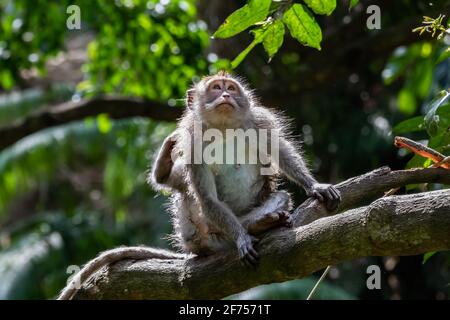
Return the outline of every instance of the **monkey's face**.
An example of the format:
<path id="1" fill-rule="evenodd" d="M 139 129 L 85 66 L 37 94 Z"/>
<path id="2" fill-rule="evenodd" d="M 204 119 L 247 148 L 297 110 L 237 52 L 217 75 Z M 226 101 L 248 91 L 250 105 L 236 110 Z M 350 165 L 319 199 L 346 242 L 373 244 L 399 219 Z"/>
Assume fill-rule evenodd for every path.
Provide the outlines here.
<path id="1" fill-rule="evenodd" d="M 213 77 L 203 83 L 199 88 L 200 93 L 198 96 L 199 99 L 197 107 L 201 113 L 204 120 L 205 120 L 212 125 L 225 125 L 225 126 L 239 123 L 246 118 L 249 110 L 250 102 L 244 89 L 236 80 L 226 77 Z"/>
<path id="2" fill-rule="evenodd" d="M 212 80 L 209 84 L 208 82 L 206 87 L 205 104 L 205 109 L 213 110 L 216 112 L 228 113 L 232 112 L 237 111 L 241 108 L 236 100 L 239 99 L 242 94 L 237 84 L 233 81 L 226 79 L 218 79 L 216 80 Z"/>

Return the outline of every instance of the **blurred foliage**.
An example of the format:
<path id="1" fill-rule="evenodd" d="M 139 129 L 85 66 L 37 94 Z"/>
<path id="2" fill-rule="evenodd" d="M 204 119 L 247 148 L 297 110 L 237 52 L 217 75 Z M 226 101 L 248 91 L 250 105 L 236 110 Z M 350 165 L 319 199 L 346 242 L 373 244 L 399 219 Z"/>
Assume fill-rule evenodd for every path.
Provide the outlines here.
<path id="1" fill-rule="evenodd" d="M 91 259 L 96 256 L 98 252 L 108 248 L 133 244 L 137 241 L 148 240 L 148 233 L 152 231 L 151 222 L 144 224 L 134 224 L 123 228 L 109 229 L 107 219 L 94 213 L 83 210 L 74 212 L 68 216 L 66 212 L 55 212 L 41 213 L 26 222 L 0 232 L 0 241 L 5 250 L 0 251 L 0 272 L 2 283 L 0 290 L 0 299 L 54 298 L 71 273 L 66 272 L 68 267 L 72 265 L 79 266 L 86 262 L 87 258 Z"/>
<path id="2" fill-rule="evenodd" d="M 79 84 L 79 89 L 83 92 L 95 94 L 99 92 L 120 92 L 125 95 L 142 96 L 166 101 L 171 97 L 183 97 L 186 87 L 190 84 L 193 77 L 198 74 L 206 73 L 208 65 L 202 54 L 209 42 L 205 22 L 195 20 L 196 11 L 192 1 L 183 1 L 102 1 L 98 2 L 99 7 L 88 11 L 92 15 L 92 20 L 99 22 L 96 38 L 88 47 L 89 63 L 84 67 L 89 79 Z M 85 6 L 81 4 L 85 12 Z"/>
<path id="3" fill-rule="evenodd" d="M 83 263 L 102 250 L 120 245 L 150 243 L 156 246 L 168 246 L 162 237 L 170 231 L 169 218 L 161 210 L 164 199 L 156 196 L 146 183 L 146 173 L 156 148 L 174 126 L 142 119 L 112 120 L 105 113 L 83 121 L 41 131 L 0 152 L 0 225 L 2 225 L 0 263 L 1 298 L 52 298 L 62 286 L 69 275 L 65 273 L 67 265 Z M 166 101 L 173 105 L 180 104 L 174 97 L 183 97 L 185 88 L 190 84 L 194 76 L 216 70 L 225 61 L 216 59 L 214 67 L 207 62 L 205 50 L 210 42 L 205 23 L 196 18 L 196 9 L 192 1 L 37 1 L 31 6 L 29 1 L 0 1 L 0 88 L 14 91 L 0 96 L 0 126 L 19 120 L 42 107 L 57 102 L 108 93 L 137 96 Z M 22 76 L 22 70 L 34 70 L 46 77 L 46 62 L 66 47 L 65 42 L 76 36 L 78 31 L 70 31 L 66 26 L 66 9 L 69 4 L 79 4 L 84 31 L 96 35 L 87 47 L 88 61 L 83 67 L 85 79 L 74 88 L 63 83 L 48 87 L 17 90 L 27 85 Z M 57 209 L 51 215 L 42 212 Z"/>
<path id="4" fill-rule="evenodd" d="M 181 97 L 194 76 L 208 72 L 208 65 L 204 52 L 210 42 L 205 22 L 196 19 L 196 9 L 192 0 L 154 1 L 133 0 L 113 1 L 104 0 L 96 1 L 83 0 L 73 1 L 66 0 L 56 1 L 39 0 L 34 2 L 32 8 L 27 0 L 5 0 L 0 2 L 0 86 L 8 90 L 21 81 L 20 70 L 35 69 L 45 75 L 45 62 L 51 57 L 56 55 L 63 47 L 65 38 L 75 33 L 66 27 L 66 8 L 71 4 L 79 5 L 84 30 L 95 33 L 95 38 L 88 46 L 89 61 L 83 68 L 87 79 L 78 85 L 79 93 L 90 96 L 100 93 L 118 93 L 157 99 L 166 101 L 171 97 Z M 215 61 L 217 66 L 212 67 L 211 72 L 226 64 L 225 60 Z"/>
<path id="5" fill-rule="evenodd" d="M 433 43 L 425 42 L 412 45 L 408 48 L 398 48 L 389 61 L 383 71 L 383 77 L 386 84 L 390 84 L 402 77 L 406 79 L 403 86 L 398 95 L 398 106 L 400 111 L 409 116 L 414 115 L 419 111 L 422 115 L 409 118 L 397 124 L 392 130 L 394 134 L 403 134 L 414 133 L 413 137 L 426 139 L 428 146 L 446 155 L 450 150 L 450 99 L 450 59 L 441 59 L 442 55 L 446 54 L 447 48 L 441 43 Z M 427 167 L 427 159 L 416 155 L 408 162 L 407 167 Z M 422 105 L 419 109 L 418 101 L 422 101 Z"/>
<path id="6" fill-rule="evenodd" d="M 157 246 L 167 246 L 160 236 L 170 232 L 169 218 L 160 211 L 164 198 L 154 198 L 154 193 L 146 184 L 146 172 L 156 147 L 173 127 L 162 125 L 143 119 L 129 119 L 111 122 L 104 114 L 82 122 L 45 130 L 30 136 L 0 154 L 0 217 L 6 225 L 14 226 L 18 223 L 11 223 L 18 219 L 26 227 L 14 232 L 19 236 L 11 237 L 8 232 L 3 231 L 0 237 L 5 252 L 23 252 L 21 236 L 24 236 L 24 245 L 30 241 L 45 242 L 48 235 L 36 238 L 30 229 L 35 223 L 25 218 L 46 210 L 56 208 L 64 211 L 43 217 L 41 222 L 45 225 L 49 219 L 57 219 L 58 223 L 63 224 L 66 231 L 81 232 L 80 227 L 75 221 L 88 218 L 93 219 L 90 228 L 85 231 L 94 233 L 83 240 L 91 250 L 80 249 L 81 254 L 78 258 L 69 247 L 80 245 L 81 234 L 68 237 L 61 236 L 60 250 L 65 252 L 64 260 L 65 265 L 82 263 L 99 251 L 119 245 L 128 244 L 152 243 Z M 29 297 L 52 297 L 63 282 L 65 269 L 61 266 L 54 268 L 51 274 L 59 279 L 58 285 L 47 292 L 40 291 L 40 295 L 34 295 L 31 291 Z M 26 204 L 19 210 L 25 210 L 26 217 L 15 216 L 17 209 L 8 206 L 15 200 Z M 110 242 L 100 242 L 93 236 L 100 232 L 107 233 Z M 0 269 L 9 267 L 10 260 L 7 254 L 4 259 L 0 259 Z M 38 197 L 27 206 L 29 195 L 38 192 Z M 0 272 L 0 276 L 9 279 L 7 273 Z M 11 289 L 12 295 L 3 297 L 15 297 L 16 291 Z M 18 280 L 10 285 L 23 283 Z M 10 272 L 14 273 L 15 267 L 11 267 Z M 123 237 L 117 237 L 118 231 Z M 58 254 L 51 251 L 49 255 Z"/>
<path id="7" fill-rule="evenodd" d="M 353 67 L 359 51 L 338 68 L 348 70 L 348 81 L 337 78 L 324 86 L 308 87 L 328 71 L 307 64 L 305 51 L 332 58 L 335 52 L 317 52 L 300 44 L 320 50 L 325 33 L 348 19 L 349 9 L 360 11 L 364 1 L 307 0 L 301 1 L 239 0 L 231 1 L 225 22 L 214 31 L 209 24 L 218 18 L 200 12 L 203 6 L 215 6 L 216 1 L 172 0 L 106 0 L 92 1 L 0 0 L 0 127 L 23 120 L 30 114 L 55 103 L 106 94 L 141 97 L 166 102 L 171 106 L 181 106 L 186 88 L 201 75 L 235 67 L 258 90 L 270 92 L 269 98 L 285 100 L 285 112 L 295 120 L 295 132 L 303 138 L 306 155 L 320 180 L 335 181 L 387 164 L 397 167 L 419 167 L 428 165 L 422 157 L 412 157 L 403 150 L 393 151 L 392 134 L 402 134 L 423 142 L 445 154 L 450 154 L 450 55 L 444 17 L 426 18 L 416 40 L 394 49 L 387 61 L 375 57 L 361 70 Z M 100 251 L 121 245 L 143 244 L 162 247 L 168 246 L 164 238 L 171 228 L 163 207 L 166 198 L 156 195 L 146 183 L 146 172 L 161 141 L 175 125 L 137 118 L 116 121 L 101 113 L 95 117 L 38 132 L 23 139 L 0 153 L 0 299 L 53 298 L 67 280 L 67 266 L 85 263 Z M 446 253 L 430 253 L 421 258 L 367 258 L 344 263 L 334 268 L 329 277 L 319 288 L 315 299 L 387 299 L 399 296 L 449 298 L 448 286 L 450 258 Z M 87 60 L 82 67 L 82 80 L 78 83 L 31 83 L 25 74 L 36 73 L 41 77 L 49 76 L 48 64 L 68 49 L 70 43 L 82 35 L 92 36 L 85 49 Z M 314 285 L 315 276 L 304 279 L 258 287 L 228 298 L 237 299 L 304 299 Z M 383 11 L 383 26 L 397 26 L 403 16 L 418 15 L 420 2 L 401 0 L 392 3 L 389 11 Z M 371 292 L 365 286 L 367 264 L 384 265 L 383 291 Z M 66 25 L 67 7 L 73 4 L 80 6 L 82 30 L 69 30 Z M 408 186 L 408 192 L 447 187 L 440 184 Z M 233 50 L 229 55 L 213 51 L 223 38 L 227 38 L 224 51 Z M 296 187 L 293 192 L 298 202 L 304 195 Z M 310 72 L 306 78 L 299 78 L 305 70 Z M 435 31 L 435 38 L 424 36 Z M 233 57 L 231 63 L 222 56 Z"/>
<path id="8" fill-rule="evenodd" d="M 87 189 L 82 191 L 88 191 L 90 186 L 82 186 L 82 179 L 92 180 L 104 189 L 106 198 L 110 200 L 109 207 L 114 208 L 130 197 L 134 196 L 135 186 L 144 186 L 146 177 L 143 168 L 147 168 L 151 159 L 151 153 L 162 137 L 170 132 L 170 127 L 157 125 L 150 121 L 141 119 L 129 119 L 110 123 L 110 128 L 106 129 L 105 121 L 111 121 L 104 115 L 100 115 L 96 118 L 88 118 L 84 122 L 70 124 L 66 126 L 44 130 L 26 138 L 19 143 L 3 151 L 0 155 L 0 213 L 4 214 L 7 204 L 18 193 L 24 193 L 39 186 L 47 185 L 56 179 L 72 183 L 74 187 Z M 104 164 L 105 170 L 103 181 L 95 181 L 96 177 L 77 176 L 84 167 L 94 166 Z M 69 210 L 74 202 L 69 199 L 61 199 L 59 205 L 69 205 Z M 144 135 L 151 138 L 143 139 Z M 67 196 L 72 197 L 72 193 Z"/>
<path id="9" fill-rule="evenodd" d="M 424 115 L 413 117 L 399 123 L 391 130 L 396 134 L 409 134 L 413 132 L 417 138 L 417 133 L 427 133 L 426 144 L 430 147 L 446 155 L 450 155 L 450 52 L 450 48 L 441 42 L 434 43 L 424 42 L 425 43 L 412 45 L 408 48 L 398 48 L 391 58 L 383 72 L 383 77 L 386 84 L 390 84 L 399 77 L 405 77 L 404 85 L 398 95 L 398 106 L 400 111 L 409 116 L 417 113 L 417 101 L 423 100 L 423 106 L 421 110 Z M 431 33 L 433 38 L 437 34 L 437 40 L 442 40 L 446 33 L 450 34 L 450 21 L 445 28 L 443 22 L 444 14 L 435 19 L 425 16 L 423 22 L 424 26 L 412 30 L 421 34 L 425 32 Z M 431 165 L 430 160 L 415 154 L 412 159 L 407 163 L 406 168 L 427 167 Z M 425 184 L 421 185 L 412 185 L 405 187 L 409 191 L 416 189 L 422 190 L 426 187 L 430 190 L 443 188 L 442 185 Z M 425 264 L 436 252 L 424 253 L 423 262 Z"/>

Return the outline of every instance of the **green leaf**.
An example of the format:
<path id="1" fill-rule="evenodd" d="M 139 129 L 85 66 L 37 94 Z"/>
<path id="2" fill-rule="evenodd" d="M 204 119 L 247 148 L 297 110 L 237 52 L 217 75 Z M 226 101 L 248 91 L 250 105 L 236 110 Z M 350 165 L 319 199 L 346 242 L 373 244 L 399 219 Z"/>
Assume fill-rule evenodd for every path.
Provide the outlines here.
<path id="1" fill-rule="evenodd" d="M 424 163 L 423 166 L 425 168 L 430 167 L 433 163 L 433 161 L 432 160 L 427 158 Z"/>
<path id="2" fill-rule="evenodd" d="M 359 2 L 359 0 L 350 0 L 349 9 L 351 9 L 356 6 Z"/>
<path id="3" fill-rule="evenodd" d="M 405 191 L 409 192 L 409 191 L 417 189 L 422 185 L 420 184 L 410 184 L 405 186 Z"/>
<path id="4" fill-rule="evenodd" d="M 426 159 L 416 154 L 408 161 L 405 168 L 407 169 L 414 168 L 420 168 L 424 167 L 424 162 L 425 164 Z"/>
<path id="5" fill-rule="evenodd" d="M 427 252 L 429 253 L 425 253 L 423 256 L 423 262 L 421 263 L 425 264 L 431 257 L 437 253 L 438 252 Z"/>
<path id="6" fill-rule="evenodd" d="M 417 89 L 417 93 L 419 97 L 423 99 L 427 97 L 429 94 L 430 90 L 433 80 L 433 73 L 434 69 L 431 63 L 427 65 L 426 65 L 419 71 L 422 81 L 418 83 Z"/>
<path id="7" fill-rule="evenodd" d="M 138 15 L 137 20 L 139 24 L 142 28 L 146 30 L 150 30 L 152 26 L 152 22 L 149 17 L 145 14 L 142 13 Z"/>
<path id="8" fill-rule="evenodd" d="M 424 130 L 423 121 L 424 121 L 423 116 L 418 116 L 406 120 L 401 122 L 395 126 L 392 130 L 394 134 L 398 134 L 408 132 L 412 132 Z"/>
<path id="9" fill-rule="evenodd" d="M 448 48 L 441 53 L 436 62 L 436 64 L 438 64 L 447 59 L 450 58 L 450 47 Z"/>
<path id="10" fill-rule="evenodd" d="M 214 34 L 213 37 L 218 38 L 228 38 L 237 34 L 243 31 L 258 22 L 263 21 L 267 17 L 271 3 L 271 0 L 250 0 L 246 5 L 232 13 L 218 29 Z"/>
<path id="11" fill-rule="evenodd" d="M 274 56 L 281 46 L 283 42 L 284 38 L 285 28 L 283 23 L 279 20 L 275 20 L 274 23 L 270 24 L 267 28 L 263 41 L 263 45 L 265 50 L 269 56 L 270 60 Z"/>
<path id="12" fill-rule="evenodd" d="M 410 88 L 414 88 L 414 92 L 416 96 L 423 99 L 428 97 L 432 83 L 433 79 L 433 64 L 430 59 L 426 59 L 421 61 L 418 61 L 412 70 L 408 80 L 408 85 Z"/>
<path id="13" fill-rule="evenodd" d="M 285 12 L 283 17 L 283 21 L 287 26 L 292 36 L 305 46 L 309 46 L 320 50 L 320 43 L 322 39 L 322 34 L 321 29 L 314 17 L 307 8 L 300 4 L 293 4 L 290 9 Z"/>
<path id="14" fill-rule="evenodd" d="M 99 131 L 104 134 L 108 133 L 112 128 L 112 123 L 108 115 L 106 114 L 99 114 L 97 117 L 97 122 Z"/>
<path id="15" fill-rule="evenodd" d="M 436 136 L 439 132 L 439 127 L 440 117 L 437 113 L 440 106 L 444 105 L 444 104 L 450 96 L 450 92 L 446 90 L 442 90 L 437 97 L 432 100 L 429 106 L 429 110 L 426 115 L 424 119 L 425 126 L 427 131 L 430 136 Z"/>
<path id="16" fill-rule="evenodd" d="M 413 114 L 416 110 L 417 105 L 416 104 L 416 100 L 414 94 L 411 90 L 404 88 L 399 92 L 398 99 L 398 104 L 399 110 L 403 113 L 407 115 L 409 115 Z"/>
<path id="17" fill-rule="evenodd" d="M 382 73 L 384 83 L 388 85 L 394 83 L 392 82 L 400 77 L 400 76 L 405 75 L 406 71 L 411 70 L 410 66 L 415 64 L 421 48 L 416 44 L 414 44 L 407 49 L 404 47 L 400 47 L 395 50 L 389 59 Z M 410 78 L 407 75 L 406 79 Z"/>
<path id="18" fill-rule="evenodd" d="M 9 90 L 14 86 L 14 79 L 10 71 L 8 70 L 2 70 L 4 71 L 0 72 L 0 86 L 4 88 L 4 89 L 8 91 Z"/>
<path id="19" fill-rule="evenodd" d="M 441 120 L 441 124 L 443 127 L 444 128 L 450 128 L 450 101 L 447 101 L 447 103 L 443 104 L 437 111 L 436 113 L 440 116 Z"/>
<path id="20" fill-rule="evenodd" d="M 304 0 L 304 1 L 316 14 L 325 15 L 329 15 L 335 10 L 336 6 L 336 0 Z"/>
<path id="21" fill-rule="evenodd" d="M 435 115 L 427 121 L 426 122 L 426 129 L 428 134 L 432 137 L 438 135 L 439 131 L 439 125 L 440 119 L 439 115 Z"/>
<path id="22" fill-rule="evenodd" d="M 265 49 L 269 56 L 269 61 L 282 45 L 284 37 L 284 25 L 280 20 L 276 20 L 271 23 L 259 26 L 250 32 L 254 35 L 254 39 L 247 48 L 240 53 L 231 63 L 231 66 L 233 69 L 237 67 L 254 47 L 258 44 L 262 42 Z"/>
<path id="23" fill-rule="evenodd" d="M 237 67 L 255 46 L 263 41 L 266 34 L 266 30 L 263 26 L 252 31 L 255 37 L 254 39 L 248 47 L 244 50 L 231 62 L 231 66 L 233 69 Z"/>
<path id="24" fill-rule="evenodd" d="M 438 135 L 429 139 L 428 146 L 439 152 L 443 153 L 447 150 L 449 145 L 450 145 L 450 132 L 444 131 Z"/>

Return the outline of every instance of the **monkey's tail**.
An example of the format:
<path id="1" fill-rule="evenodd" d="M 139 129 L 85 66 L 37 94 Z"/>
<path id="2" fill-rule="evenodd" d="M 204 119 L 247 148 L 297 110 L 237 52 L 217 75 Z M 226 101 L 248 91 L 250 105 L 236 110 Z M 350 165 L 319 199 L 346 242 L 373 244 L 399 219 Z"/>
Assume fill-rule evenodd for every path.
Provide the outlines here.
<path id="1" fill-rule="evenodd" d="M 81 287 L 87 279 L 100 269 L 105 266 L 123 259 L 134 259 L 138 260 L 145 259 L 183 259 L 188 256 L 185 254 L 181 254 L 161 249 L 142 247 L 121 247 L 102 252 L 97 257 L 90 261 L 74 276 L 70 282 L 61 292 L 57 299 L 60 300 L 70 300 Z"/>

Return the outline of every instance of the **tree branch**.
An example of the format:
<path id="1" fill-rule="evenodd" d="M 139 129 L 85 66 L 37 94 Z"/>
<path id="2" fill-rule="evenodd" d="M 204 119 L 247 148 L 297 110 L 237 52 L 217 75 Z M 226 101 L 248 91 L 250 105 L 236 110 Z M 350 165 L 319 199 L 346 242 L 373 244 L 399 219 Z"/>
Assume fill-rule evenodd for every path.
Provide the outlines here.
<path id="1" fill-rule="evenodd" d="M 30 116 L 23 120 L 6 127 L 0 128 L 0 150 L 9 146 L 26 136 L 45 128 L 51 127 L 82 119 L 104 113 L 108 114 L 112 119 L 118 119 L 138 116 L 150 118 L 157 120 L 169 121 L 173 121 L 180 117 L 182 112 L 181 108 L 171 107 L 160 102 L 131 98 L 109 97 L 103 97 L 86 100 L 82 100 L 78 102 L 67 102 L 38 112 Z"/>
<path id="2" fill-rule="evenodd" d="M 208 299 L 221 298 L 261 284 L 284 281 L 304 277 L 329 265 L 334 265 L 340 262 L 366 256 L 401 255 L 410 255 L 433 251 L 450 249 L 450 200 L 450 189 L 424 193 L 380 198 L 368 206 L 349 210 L 340 214 L 321 218 L 305 226 L 305 216 L 310 220 L 323 216 L 323 208 L 315 201 L 307 200 L 296 211 L 296 227 L 291 229 L 278 229 L 268 233 L 261 239 L 258 248 L 261 254 L 261 260 L 257 269 L 253 270 L 243 267 L 233 252 L 202 258 L 193 257 L 185 260 L 166 260 L 156 259 L 135 261 L 125 260 L 116 263 L 100 271 L 90 279 L 76 295 L 76 299 Z M 351 179 L 337 185 L 343 197 L 340 210 L 352 207 L 375 196 L 393 187 L 410 183 L 433 182 L 450 183 L 450 175 L 448 170 L 440 169 L 424 169 L 393 171 L 385 167 Z"/>
<path id="3" fill-rule="evenodd" d="M 336 185 L 342 195 L 342 200 L 336 211 L 332 213 L 328 212 L 324 206 L 312 199 L 308 199 L 297 208 L 294 212 L 296 216 L 296 226 L 305 225 L 320 218 L 338 213 L 365 204 L 383 195 L 385 191 L 410 184 L 425 183 L 437 183 L 450 184 L 450 171 L 445 169 L 438 168 L 414 169 L 393 171 L 388 167 L 383 167 L 368 173 L 355 177 L 349 179 Z"/>

